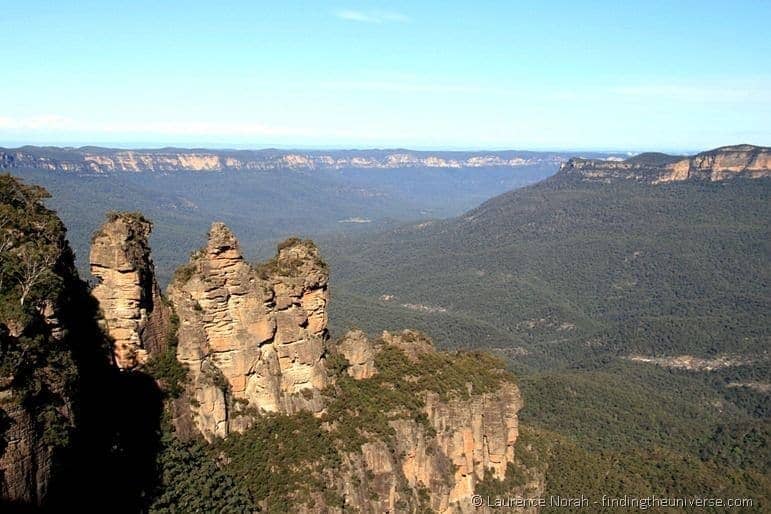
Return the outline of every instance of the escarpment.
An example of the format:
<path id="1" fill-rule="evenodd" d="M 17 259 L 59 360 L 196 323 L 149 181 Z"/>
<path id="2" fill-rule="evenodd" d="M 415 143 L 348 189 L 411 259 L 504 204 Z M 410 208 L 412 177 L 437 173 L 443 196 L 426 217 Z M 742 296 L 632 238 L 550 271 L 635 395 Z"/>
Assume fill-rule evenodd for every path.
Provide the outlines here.
<path id="1" fill-rule="evenodd" d="M 248 424 L 248 418 L 240 415 L 247 410 L 288 413 L 304 410 L 318 412 L 321 408 L 319 392 L 328 382 L 323 360 L 327 330 L 328 272 L 314 245 L 307 241 L 290 240 L 280 246 L 275 259 L 256 268 L 245 261 L 234 236 L 223 224 L 215 223 L 210 230 L 207 246 L 195 254 L 189 263 L 178 270 L 169 288 L 169 295 L 180 321 L 177 357 L 190 370 L 189 403 L 181 407 L 206 439 L 226 436 L 231 430 L 243 430 Z"/>
<path id="2" fill-rule="evenodd" d="M 610 181 L 616 179 L 634 180 L 654 184 L 692 180 L 721 181 L 739 177 L 755 179 L 771 176 L 771 148 L 748 145 L 737 145 L 718 148 L 689 157 L 675 156 L 653 153 L 644 153 L 622 161 L 573 158 L 561 166 L 560 171 L 563 175 L 579 177 L 584 180 L 601 181 Z"/>
<path id="3" fill-rule="evenodd" d="M 356 330 L 333 342 L 327 335 L 328 271 L 312 242 L 291 239 L 281 244 L 274 259 L 254 267 L 246 262 L 230 229 L 217 222 L 211 228 L 206 246 L 193 254 L 189 262 L 178 270 L 169 288 L 169 296 L 179 320 L 177 359 L 190 370 L 185 394 L 173 403 L 174 421 L 179 437 L 201 434 L 228 463 L 235 459 L 242 473 L 245 459 L 268 459 L 268 455 L 230 455 L 227 441 L 232 437 L 259 438 L 270 416 L 309 416 L 319 422 L 319 436 L 337 456 L 330 468 L 314 469 L 315 457 L 299 457 L 291 466 L 293 473 L 307 465 L 307 480 L 326 484 L 327 493 L 309 492 L 311 498 L 295 496 L 308 485 L 296 484 L 287 500 L 296 512 L 342 512 L 342 508 L 355 508 L 362 512 L 409 512 L 427 508 L 434 512 L 459 513 L 475 511 L 470 499 L 484 483 L 505 483 L 518 468 L 526 479 L 513 488 L 521 494 L 535 494 L 543 484 L 539 472 L 522 467 L 517 461 L 518 417 L 522 402 L 517 386 L 499 362 L 481 354 L 448 354 L 437 351 L 429 339 L 417 332 L 385 333 L 374 341 Z M 301 433 L 286 434 L 290 439 L 273 444 L 288 445 Z M 262 488 L 254 492 L 257 505 L 267 508 L 261 501 Z"/>
<path id="4" fill-rule="evenodd" d="M 518 413 L 523 404 L 520 393 L 512 378 L 494 358 L 480 354 L 451 354 L 437 351 L 429 339 L 418 332 L 407 330 L 400 333 L 385 332 L 374 342 L 359 331 L 350 332 L 330 348 L 333 354 L 343 357 L 345 361 L 334 385 L 327 390 L 328 406 L 322 418 L 329 425 L 332 437 L 339 437 L 351 451 L 346 453 L 342 470 L 345 485 L 341 493 L 346 505 L 359 507 L 363 512 L 415 512 L 424 509 L 444 513 L 486 512 L 472 505 L 471 499 L 485 483 L 504 483 L 515 472 L 521 472 L 523 480 L 506 492 L 526 496 L 537 495 L 543 483 L 538 471 L 522 466 L 517 459 Z"/>
<path id="5" fill-rule="evenodd" d="M 519 390 L 502 362 L 484 354 L 439 352 L 427 337 L 416 331 L 385 332 L 375 340 L 356 330 L 333 342 L 327 331 L 328 270 L 314 243 L 292 238 L 279 245 L 274 259 L 256 266 L 246 262 L 233 233 L 222 223 L 212 225 L 206 245 L 177 271 L 164 300 L 155 282 L 147 239 L 151 224 L 137 214 L 112 215 L 95 236 L 90 263 L 99 282 L 93 290 L 112 349 L 113 363 L 102 353 L 106 373 L 88 374 L 89 423 L 79 428 L 80 446 L 69 447 L 84 463 L 68 468 L 83 472 L 110 495 L 120 488 L 138 512 L 154 499 L 156 465 L 164 466 L 162 487 L 199 495 L 209 476 L 186 480 L 170 471 L 205 462 L 251 510 L 268 511 L 279 502 L 295 512 L 436 512 L 446 514 L 485 512 L 472 504 L 472 495 L 493 491 L 535 498 L 543 489 L 543 471 L 521 462 L 517 413 L 523 405 Z M 58 450 L 67 446 L 68 427 L 73 427 L 66 370 L 54 381 L 51 376 L 66 356 L 70 317 L 58 315 L 61 297 L 29 295 L 30 312 L 44 328 L 51 352 L 65 352 L 32 373 L 47 385 L 44 399 L 10 371 L 24 367 L 7 348 L 27 344 L 28 326 L 6 316 L 0 325 L 2 380 L 0 384 L 0 423 L 5 447 L 0 447 L 0 490 L 2 497 L 31 505 L 44 505 Z M 187 377 L 177 376 L 179 388 L 175 394 L 160 370 L 173 365 L 185 367 Z M 72 269 L 71 254 L 65 251 L 61 261 L 65 269 Z M 172 423 L 161 425 L 161 400 Z M 66 495 L 75 484 L 74 478 L 58 487 Z M 36 397 L 43 406 L 30 409 L 24 401 Z M 166 396 L 155 396 L 158 384 L 166 390 Z M 177 450 L 197 446 L 194 462 L 192 453 Z M 73 506 L 82 503 L 80 498 L 68 498 Z"/>
<path id="6" fill-rule="evenodd" d="M 90 255 L 90 271 L 99 282 L 91 292 L 98 301 L 104 317 L 105 330 L 114 341 L 113 350 L 116 365 L 121 369 L 132 369 L 147 362 L 149 353 L 158 353 L 163 347 L 170 320 L 170 310 L 164 302 L 156 280 L 148 242 L 152 224 L 138 213 L 113 213 L 93 236 Z"/>
<path id="7" fill-rule="evenodd" d="M 46 504 L 59 456 L 66 445 L 75 423 L 73 390 L 78 379 L 72 351 L 71 321 L 63 315 L 61 306 L 72 296 L 71 286 L 78 280 L 71 251 L 64 237 L 64 226 L 54 213 L 44 207 L 41 201 L 48 193 L 35 186 L 27 186 L 7 176 L 0 176 L 0 511 L 8 504 L 21 507 L 38 507 Z"/>
<path id="8" fill-rule="evenodd" d="M 255 150 L 218 150 L 186 149 L 128 150 L 92 147 L 76 148 L 28 147 L 13 149 L 0 148 L 0 169 L 41 169 L 56 172 L 90 174 L 131 173 L 208 172 L 298 170 L 349 169 L 442 168 L 520 167 L 536 164 L 554 164 L 565 161 L 559 154 L 536 155 L 531 152 L 436 152 L 397 150 L 323 151 Z"/>

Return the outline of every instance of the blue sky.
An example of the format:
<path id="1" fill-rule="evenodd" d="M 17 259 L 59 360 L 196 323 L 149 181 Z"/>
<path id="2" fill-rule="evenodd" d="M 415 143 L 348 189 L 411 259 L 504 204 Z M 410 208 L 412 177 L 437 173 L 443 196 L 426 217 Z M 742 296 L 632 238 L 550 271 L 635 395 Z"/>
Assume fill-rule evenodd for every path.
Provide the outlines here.
<path id="1" fill-rule="evenodd" d="M 0 1 L 0 145 L 63 144 L 161 145 L 248 147 L 355 147 L 696 150 L 741 142 L 771 145 L 771 1 L 580 2 L 514 1 L 254 1 Z"/>

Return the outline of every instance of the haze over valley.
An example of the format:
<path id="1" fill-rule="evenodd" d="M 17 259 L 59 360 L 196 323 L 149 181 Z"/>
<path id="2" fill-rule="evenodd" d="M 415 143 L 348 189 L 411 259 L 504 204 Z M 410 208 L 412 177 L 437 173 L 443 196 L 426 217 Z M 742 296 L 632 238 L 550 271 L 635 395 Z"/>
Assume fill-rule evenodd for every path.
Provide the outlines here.
<path id="1" fill-rule="evenodd" d="M 154 220 L 155 260 L 161 282 L 165 284 L 187 253 L 199 247 L 212 219 L 225 221 L 237 231 L 249 258 L 268 257 L 276 243 L 290 234 L 306 236 L 379 230 L 409 221 L 455 216 L 497 194 L 541 180 L 555 172 L 572 154 L 549 152 L 416 152 L 405 150 L 315 151 L 220 151 L 172 149 L 148 151 L 27 147 L 20 149 L 0 149 L 0 168 L 27 180 L 45 186 L 53 195 L 49 203 L 67 224 L 80 269 L 86 273 L 89 236 L 101 223 L 104 212 L 111 210 L 140 211 Z M 608 157 L 620 155 L 590 153 L 586 156 Z"/>

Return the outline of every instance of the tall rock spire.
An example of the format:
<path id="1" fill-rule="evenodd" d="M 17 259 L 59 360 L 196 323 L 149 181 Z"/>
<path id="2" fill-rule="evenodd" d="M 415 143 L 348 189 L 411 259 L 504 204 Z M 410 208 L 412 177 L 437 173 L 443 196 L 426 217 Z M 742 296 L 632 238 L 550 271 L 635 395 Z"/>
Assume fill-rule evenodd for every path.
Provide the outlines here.
<path id="1" fill-rule="evenodd" d="M 164 344 L 170 317 L 170 309 L 164 304 L 155 276 L 148 240 L 153 225 L 138 213 L 112 213 L 93 237 L 90 255 L 90 271 L 98 281 L 92 292 L 98 302 L 103 315 L 106 331 L 114 341 L 114 363 L 121 369 L 132 369 L 146 362 L 149 354 L 160 351 Z"/>
<path id="2" fill-rule="evenodd" d="M 179 414 L 181 419 L 192 419 L 194 427 L 208 439 L 246 428 L 249 416 L 239 416 L 242 409 L 251 408 L 260 411 L 290 413 L 299 410 L 319 411 L 321 407 L 320 391 L 328 382 L 324 362 L 324 343 L 327 337 L 328 272 L 313 243 L 292 239 L 280 245 L 276 258 L 255 268 L 243 259 L 236 238 L 223 223 L 213 223 L 206 246 L 192 257 L 190 262 L 178 270 L 169 288 L 169 294 L 180 320 L 177 355 L 179 361 L 188 366 L 191 374 L 188 394 L 191 400 L 181 407 L 190 410 L 189 415 Z"/>

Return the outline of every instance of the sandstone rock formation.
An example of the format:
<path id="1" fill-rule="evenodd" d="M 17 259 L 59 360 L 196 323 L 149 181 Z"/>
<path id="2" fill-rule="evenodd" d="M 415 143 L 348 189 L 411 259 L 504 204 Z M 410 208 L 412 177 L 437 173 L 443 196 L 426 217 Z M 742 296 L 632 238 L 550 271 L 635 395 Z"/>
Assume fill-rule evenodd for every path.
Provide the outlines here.
<path id="1" fill-rule="evenodd" d="M 190 413 L 178 413 L 180 421 L 189 415 L 195 427 L 208 439 L 225 436 L 231 431 L 244 429 L 248 424 L 248 417 L 239 415 L 246 410 L 289 413 L 302 409 L 317 411 L 321 409 L 320 391 L 328 383 L 324 362 L 324 345 L 327 335 L 328 272 L 316 248 L 311 242 L 292 239 L 280 245 L 277 256 L 257 269 L 244 260 L 235 237 L 225 225 L 216 222 L 211 228 L 207 245 L 192 257 L 190 262 L 178 271 L 169 288 L 169 294 L 180 320 L 177 355 L 179 360 L 191 370 L 190 402 Z"/>
<path id="2" fill-rule="evenodd" d="M 40 505 L 45 501 L 51 477 L 53 449 L 41 436 L 33 412 L 26 408 L 12 389 L 10 377 L 0 377 L 0 425 L 4 431 L 2 444 L 5 448 L 0 447 L 0 500 L 5 500 L 24 505 Z"/>
<path id="3" fill-rule="evenodd" d="M 93 236 L 90 257 L 91 272 L 99 282 L 93 289 L 92 294 L 98 301 L 103 314 L 106 331 L 114 341 L 114 357 L 116 365 L 122 369 L 132 369 L 146 362 L 150 353 L 159 352 L 163 347 L 169 326 L 170 309 L 163 301 L 160 290 L 155 278 L 148 240 L 152 227 L 151 223 L 140 215 L 135 213 L 109 214 L 108 219 Z"/>
<path id="4" fill-rule="evenodd" d="M 348 332 L 336 345 L 337 350 L 349 363 L 347 370 L 348 375 L 356 379 L 364 379 L 372 377 L 376 372 L 374 361 L 376 351 L 373 345 L 362 331 L 358 330 L 354 330 Z"/>
<path id="5" fill-rule="evenodd" d="M 66 289 L 77 279 L 72 253 L 65 239 L 65 229 L 60 220 L 42 204 L 43 191 L 35 186 L 27 186 L 9 176 L 0 177 L 0 310 L 0 512 L 5 512 L 7 503 L 17 508 L 32 510 L 45 505 L 48 498 L 56 461 L 61 452 L 65 437 L 57 437 L 69 432 L 74 427 L 73 402 L 77 370 L 72 361 L 72 339 L 66 336 L 73 323 L 62 319 L 61 305 L 71 292 Z"/>
<path id="6" fill-rule="evenodd" d="M 507 467 L 517 462 L 515 448 L 518 436 L 518 412 L 523 404 L 517 385 L 503 378 L 493 391 L 475 392 L 470 383 L 466 384 L 464 393 L 447 397 L 433 391 L 418 392 L 427 422 L 396 415 L 390 423 L 395 433 L 391 441 L 376 438 L 362 445 L 360 452 L 346 455 L 347 474 L 342 480 L 346 505 L 354 506 L 362 512 L 406 512 L 419 510 L 420 506 L 442 513 L 487 512 L 484 508 L 475 508 L 471 500 L 477 486 L 487 475 L 502 481 L 506 475 Z M 370 380 L 374 375 L 374 358 L 387 347 L 398 348 L 405 358 L 419 366 L 438 355 L 428 339 L 416 332 L 407 330 L 400 333 L 385 332 L 377 341 L 370 341 L 359 331 L 348 332 L 337 344 L 335 350 L 351 359 L 348 374 L 358 380 Z M 535 472 L 528 482 L 512 493 L 536 496 L 543 486 L 542 479 Z"/>
<path id="7" fill-rule="evenodd" d="M 345 379 L 353 382 L 383 380 L 376 361 L 383 350 L 396 351 L 395 358 L 419 369 L 428 363 L 450 367 L 448 358 L 439 355 L 428 338 L 417 332 L 384 333 L 374 342 L 360 331 L 351 331 L 334 344 L 327 336 L 328 272 L 313 243 L 292 238 L 279 246 L 275 259 L 254 267 L 244 260 L 235 237 L 225 225 L 216 222 L 211 228 L 206 246 L 192 256 L 190 262 L 178 270 L 168 292 L 179 319 L 177 357 L 191 372 L 186 394 L 175 403 L 175 425 L 180 436 L 200 433 L 209 441 L 248 429 L 254 417 L 270 412 L 288 414 L 306 410 L 321 418 L 334 438 L 336 422 L 359 423 L 354 419 L 329 418 L 327 408 L 334 402 L 342 378 L 326 367 L 329 354 L 347 360 Z M 515 463 L 521 397 L 514 382 L 493 370 L 488 377 L 496 386 L 476 391 L 470 380 L 453 393 L 418 388 L 415 399 L 422 406 L 419 413 L 405 414 L 404 406 L 382 404 L 382 409 L 396 409 L 387 415 L 391 437 L 362 434 L 365 442 L 351 449 L 340 448 L 341 468 L 325 471 L 346 505 L 362 512 L 395 512 L 415 510 L 422 506 L 444 514 L 474 512 L 470 497 L 484 478 L 505 479 L 508 467 Z M 338 511 L 319 495 L 312 508 L 296 505 L 296 512 Z M 521 488 L 521 494 L 533 494 L 542 483 L 535 477 Z M 395 382 L 420 380 L 416 377 L 400 376 Z M 375 387 L 399 387 L 392 380 Z"/>
<path id="8" fill-rule="evenodd" d="M 680 157 L 661 154 L 642 154 L 623 161 L 608 161 L 574 158 L 562 165 L 560 169 L 561 173 L 579 177 L 585 180 L 608 181 L 615 179 L 633 180 L 655 184 L 692 180 L 721 181 L 738 177 L 754 179 L 771 176 L 771 148 L 748 145 L 737 145 L 723 147 L 688 157 Z"/>
<path id="9" fill-rule="evenodd" d="M 517 462 L 518 416 L 522 401 L 517 386 L 497 361 L 480 361 L 475 357 L 438 353 L 429 339 L 417 331 L 385 332 L 374 341 L 360 331 L 351 331 L 333 344 L 327 334 L 328 271 L 314 244 L 293 238 L 281 244 L 274 259 L 254 267 L 244 259 L 234 234 L 222 223 L 212 224 L 205 247 L 191 255 L 189 263 L 178 269 L 168 291 L 178 322 L 176 357 L 189 371 L 184 394 L 170 404 L 178 437 L 201 435 L 210 442 L 247 430 L 258 417 L 271 413 L 290 415 L 302 411 L 313 413 L 339 454 L 339 467 L 321 471 L 346 508 L 369 513 L 429 510 L 445 514 L 480 512 L 470 500 L 484 480 L 505 480 L 514 465 L 529 478 L 510 493 L 534 496 L 543 488 L 542 476 Z M 154 281 L 147 243 L 150 224 L 137 215 L 114 215 L 95 236 L 91 259 L 93 272 L 102 280 L 94 291 L 104 312 L 107 327 L 116 342 L 115 359 L 124 370 L 139 366 L 156 343 L 153 317 L 162 303 Z M 344 512 L 339 504 L 328 504 L 325 495 L 312 491 L 313 504 L 292 506 L 296 512 Z M 381 398 L 379 391 L 409 389 L 407 397 L 387 393 Z M 381 414 L 360 412 L 372 408 Z"/>
<path id="10" fill-rule="evenodd" d="M 27 147 L 16 149 L 0 149 L 0 169 L 33 168 L 71 173 L 158 172 L 191 171 L 262 170 L 294 169 L 299 170 L 358 168 L 373 169 L 408 168 L 415 167 L 444 168 L 511 167 L 563 162 L 565 158 L 555 154 L 538 156 L 533 154 L 504 152 L 499 153 L 471 152 L 436 153 L 413 151 L 367 151 L 303 152 L 274 150 L 242 151 L 214 151 L 173 149 L 151 150 L 123 150 L 103 148 L 42 148 Z"/>

